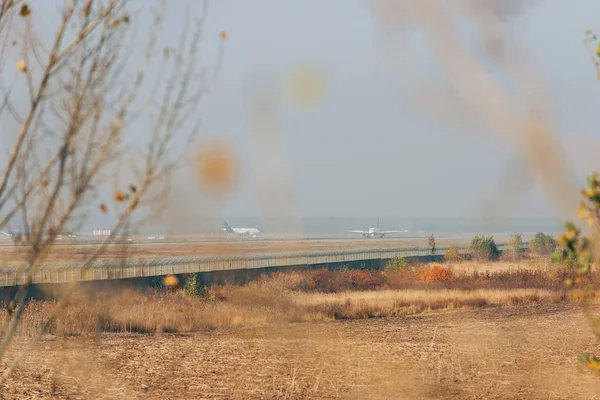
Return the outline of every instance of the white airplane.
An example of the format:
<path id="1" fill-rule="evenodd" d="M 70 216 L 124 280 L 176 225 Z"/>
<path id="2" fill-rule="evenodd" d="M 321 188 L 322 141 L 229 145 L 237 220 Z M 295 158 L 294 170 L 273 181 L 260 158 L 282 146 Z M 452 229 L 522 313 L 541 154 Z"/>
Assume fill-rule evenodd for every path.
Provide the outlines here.
<path id="1" fill-rule="evenodd" d="M 359 233 L 366 237 L 367 238 L 371 238 L 378 237 L 383 238 L 386 234 L 395 233 L 400 233 L 409 232 L 406 230 L 402 231 L 394 230 L 389 230 L 385 231 L 380 229 L 379 226 L 379 218 L 377 221 L 377 227 L 371 227 L 368 231 L 358 230 L 350 230 L 347 232 L 354 233 Z"/>
<path id="2" fill-rule="evenodd" d="M 260 232 L 257 225 L 256 224 L 254 228 L 233 228 L 225 221 L 223 221 L 224 225 L 223 231 L 236 234 L 239 236 L 250 236 L 254 238 L 256 238 Z"/>

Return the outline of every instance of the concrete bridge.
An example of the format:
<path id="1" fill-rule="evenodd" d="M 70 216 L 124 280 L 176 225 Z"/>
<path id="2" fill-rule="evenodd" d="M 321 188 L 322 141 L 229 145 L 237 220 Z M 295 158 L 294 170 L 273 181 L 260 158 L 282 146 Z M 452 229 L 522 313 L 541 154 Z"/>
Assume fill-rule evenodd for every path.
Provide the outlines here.
<path id="1" fill-rule="evenodd" d="M 198 272 L 201 283 L 206 284 L 225 281 L 247 281 L 263 273 L 296 269 L 336 268 L 340 267 L 374 269 L 382 268 L 393 257 L 403 257 L 409 261 L 442 261 L 447 248 L 437 248 L 435 254 L 431 254 L 431 248 L 377 248 L 325 251 L 212 256 L 141 260 L 128 259 L 117 261 L 96 261 L 90 264 L 74 263 L 51 263 L 43 265 L 33 276 L 33 285 L 63 284 L 75 281 L 81 282 L 127 280 L 146 280 L 169 275 L 182 276 Z M 0 268 L 0 287 L 13 287 L 23 285 L 27 275 L 24 266 L 4 266 Z M 459 253 L 466 254 L 467 248 L 459 248 Z M 497 246 L 501 251 L 506 245 L 501 244 Z"/>

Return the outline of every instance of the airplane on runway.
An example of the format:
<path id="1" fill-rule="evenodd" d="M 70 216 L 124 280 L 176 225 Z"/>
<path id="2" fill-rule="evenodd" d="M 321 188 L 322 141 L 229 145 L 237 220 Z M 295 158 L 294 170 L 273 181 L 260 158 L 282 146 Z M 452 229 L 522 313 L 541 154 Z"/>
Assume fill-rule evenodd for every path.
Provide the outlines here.
<path id="1" fill-rule="evenodd" d="M 385 231 L 380 229 L 379 224 L 379 218 L 377 221 L 377 226 L 375 227 L 371 227 L 368 231 L 358 230 L 350 230 L 347 232 L 354 233 L 359 233 L 363 235 L 364 237 L 369 238 L 379 237 L 382 238 L 387 234 L 394 233 L 404 233 L 409 231 L 407 230 L 400 231 L 396 230 L 391 230 Z"/>
<path id="2" fill-rule="evenodd" d="M 250 236 L 254 238 L 256 238 L 260 232 L 257 225 L 256 224 L 254 228 L 233 228 L 225 221 L 223 221 L 224 225 L 223 231 L 236 234 L 243 237 L 246 236 Z"/>

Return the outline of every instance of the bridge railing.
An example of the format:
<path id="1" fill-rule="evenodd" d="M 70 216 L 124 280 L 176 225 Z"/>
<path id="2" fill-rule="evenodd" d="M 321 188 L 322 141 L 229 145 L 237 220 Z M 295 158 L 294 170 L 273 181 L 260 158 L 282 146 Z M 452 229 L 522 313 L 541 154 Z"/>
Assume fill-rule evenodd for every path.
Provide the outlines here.
<path id="1" fill-rule="evenodd" d="M 432 255 L 431 248 L 377 248 L 285 253 L 267 253 L 253 254 L 154 259 L 130 259 L 93 262 L 87 270 L 82 270 L 83 263 L 52 263 L 44 264 L 33 276 L 32 283 L 36 284 L 47 283 L 65 283 L 73 281 L 107 280 L 145 277 L 215 271 L 230 270 L 256 269 L 270 267 L 277 267 L 330 264 L 381 259 L 385 260 L 397 257 L 423 257 Z M 17 286 L 25 283 L 26 273 L 24 265 L 0 266 L 0 286 Z M 436 248 L 434 255 L 443 255 L 449 247 Z M 460 254 L 468 253 L 468 247 L 457 248 Z M 497 249 L 502 250 L 508 245 L 500 244 Z"/>

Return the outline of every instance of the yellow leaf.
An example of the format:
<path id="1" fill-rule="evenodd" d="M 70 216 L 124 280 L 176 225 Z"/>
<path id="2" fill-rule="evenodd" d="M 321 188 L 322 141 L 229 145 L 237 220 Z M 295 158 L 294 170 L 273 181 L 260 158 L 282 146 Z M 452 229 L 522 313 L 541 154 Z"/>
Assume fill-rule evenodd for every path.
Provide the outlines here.
<path id="1" fill-rule="evenodd" d="M 286 94 L 295 104 L 305 108 L 314 108 L 322 102 L 325 97 L 327 82 L 327 75 L 325 71 L 320 69 L 310 67 L 306 67 L 295 71 L 288 77 L 286 86 Z"/>
<path id="2" fill-rule="evenodd" d="M 593 197 L 596 193 L 595 189 L 593 188 L 587 188 L 589 189 L 582 190 L 582 194 L 587 197 L 589 198 Z"/>
<path id="3" fill-rule="evenodd" d="M 559 235 L 558 241 L 561 246 L 566 247 L 568 245 L 569 241 L 567 239 L 565 234 L 560 234 L 562 235 Z"/>
<path id="4" fill-rule="evenodd" d="M 223 31 L 220 33 L 220 37 L 222 40 L 226 40 L 228 37 L 228 36 L 227 32 Z"/>
<path id="5" fill-rule="evenodd" d="M 581 203 L 580 207 L 577 213 L 578 218 L 583 219 L 585 219 L 587 216 L 587 210 L 585 206 L 585 204 Z"/>
<path id="6" fill-rule="evenodd" d="M 573 283 L 573 280 L 571 278 L 567 278 L 566 280 L 565 278 L 564 285 L 567 287 L 571 287 Z"/>
<path id="7" fill-rule="evenodd" d="M 592 217 L 591 216 L 588 220 L 588 226 L 592 229 L 595 224 L 595 219 Z"/>
<path id="8" fill-rule="evenodd" d="M 600 43 L 596 48 L 596 54 L 599 58 L 600 56 Z"/>
<path id="9" fill-rule="evenodd" d="M 19 60 L 16 65 L 19 70 L 23 72 L 24 72 L 28 69 L 27 68 L 24 61 L 23 60 Z"/>

